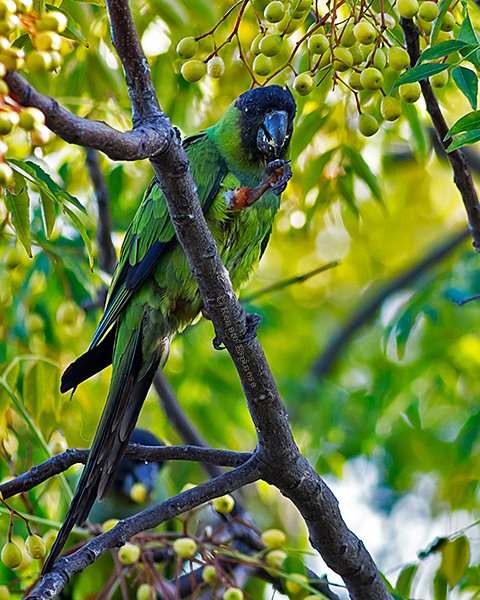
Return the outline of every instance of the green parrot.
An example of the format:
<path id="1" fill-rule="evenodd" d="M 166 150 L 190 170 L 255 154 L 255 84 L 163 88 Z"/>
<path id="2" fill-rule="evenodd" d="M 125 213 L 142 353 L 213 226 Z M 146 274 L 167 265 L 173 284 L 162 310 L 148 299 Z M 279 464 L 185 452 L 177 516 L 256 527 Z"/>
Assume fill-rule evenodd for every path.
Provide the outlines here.
<path id="1" fill-rule="evenodd" d="M 73 527 L 84 522 L 97 498 L 102 499 L 107 493 L 123 456 L 156 370 L 165 363 L 173 335 L 182 330 L 195 319 L 203 307 L 197 284 L 189 269 L 186 258 L 177 240 L 162 192 L 153 179 L 125 236 L 118 265 L 112 280 L 104 312 L 88 351 L 68 367 L 62 377 L 61 391 L 66 392 L 112 363 L 112 377 L 105 407 L 89 455 L 64 522 L 43 569 L 44 573 L 49 571 L 60 553 Z M 185 139 L 183 145 L 189 158 L 191 171 L 206 220 L 235 289 L 246 282 L 265 250 L 280 201 L 279 197 L 292 174 L 287 158 L 296 107 L 291 91 L 276 85 L 252 89 L 242 94 L 230 105 L 222 119 L 208 129 Z"/>

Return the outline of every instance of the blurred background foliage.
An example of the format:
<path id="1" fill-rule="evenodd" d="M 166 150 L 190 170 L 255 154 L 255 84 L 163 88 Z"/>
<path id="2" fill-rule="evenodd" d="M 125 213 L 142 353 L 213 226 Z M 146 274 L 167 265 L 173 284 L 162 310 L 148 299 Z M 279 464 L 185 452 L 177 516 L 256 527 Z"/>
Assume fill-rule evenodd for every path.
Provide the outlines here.
<path id="1" fill-rule="evenodd" d="M 354 100 L 322 86 L 305 99 L 297 95 L 298 115 L 292 149 L 294 175 L 284 196 L 271 241 L 258 272 L 242 294 L 248 309 L 263 316 L 258 333 L 288 409 L 291 424 L 301 449 L 339 495 L 347 522 L 364 540 L 392 585 L 405 563 L 419 566 L 410 597 L 443 597 L 442 576 L 451 583 L 450 599 L 480 597 L 478 527 L 469 529 L 471 561 L 460 567 L 459 582 L 447 577 L 448 568 L 434 575 L 441 559 L 432 552 L 421 561 L 416 554 L 439 536 L 457 535 L 478 519 L 480 350 L 478 301 L 460 307 L 454 302 L 480 291 L 478 259 L 468 238 L 409 284 L 387 297 L 345 344 L 326 373 L 316 367 L 329 340 L 375 293 L 466 225 L 463 208 L 447 161 L 433 150 L 424 104 L 417 103 L 414 117 L 384 125 L 374 139 L 361 138 L 356 129 Z M 94 266 L 91 271 L 85 244 L 77 230 L 59 213 L 50 239 L 45 238 L 39 202 L 31 202 L 32 258 L 28 257 L 5 220 L 6 210 L 2 203 L 0 245 L 0 433 L 1 437 L 0 478 L 9 478 L 42 461 L 64 444 L 54 432 L 61 431 L 68 447 L 87 447 L 93 437 L 109 384 L 109 371 L 81 385 L 72 399 L 58 394 L 60 372 L 87 347 L 101 311 L 91 307 L 108 275 L 98 270 L 95 239 L 96 205 L 82 149 L 55 139 L 31 157 L 21 131 L 10 140 L 8 157 L 33 160 L 87 209 L 82 221 L 93 244 Z M 220 80 L 206 79 L 196 85 L 184 82 L 175 48 L 178 39 L 207 32 L 229 6 L 229 1 L 142 0 L 131 3 L 162 107 L 184 134 L 211 125 L 251 82 L 233 49 L 225 51 L 226 72 Z M 212 349 L 213 326 L 203 319 L 175 339 L 165 372 L 186 412 L 211 446 L 247 451 L 255 446 L 255 434 L 235 371 L 227 354 Z M 28 78 L 36 87 L 79 114 L 124 129 L 130 127 L 130 109 L 122 73 L 109 39 L 107 14 L 102 7 L 65 0 L 60 5 L 76 23 L 83 38 L 57 75 L 33 74 Z M 114 242 L 117 249 L 153 173 L 148 163 L 114 163 L 101 158 L 112 202 Z M 246 490 L 247 504 L 260 528 L 279 526 L 288 532 L 292 547 L 308 548 L 306 532 L 294 510 L 276 491 L 262 484 Z M 11 503 L 20 510 L 36 515 L 31 524 L 43 534 L 62 519 L 69 500 L 66 482 L 56 478 Z M 139 422 L 168 443 L 181 443 L 162 412 L 155 393 L 150 393 Z M 163 483 L 171 495 L 190 482 L 201 482 L 205 476 L 199 466 L 178 462 L 166 467 Z M 467 100 L 450 84 L 438 96 L 449 124 L 469 110 Z M 338 266 L 293 285 L 254 298 L 264 288 L 331 262 L 338 261 Z M 0 582 L 15 581 L 20 575 L 0 566 Z M 0 513 L 0 539 L 7 538 L 8 510 Z M 14 531 L 25 538 L 24 524 L 16 519 Z M 244 28 L 255 30 L 255 20 L 247 14 Z M 471 19 L 478 23 L 478 9 L 472 4 Z M 20 577 L 38 572 L 29 565 Z"/>

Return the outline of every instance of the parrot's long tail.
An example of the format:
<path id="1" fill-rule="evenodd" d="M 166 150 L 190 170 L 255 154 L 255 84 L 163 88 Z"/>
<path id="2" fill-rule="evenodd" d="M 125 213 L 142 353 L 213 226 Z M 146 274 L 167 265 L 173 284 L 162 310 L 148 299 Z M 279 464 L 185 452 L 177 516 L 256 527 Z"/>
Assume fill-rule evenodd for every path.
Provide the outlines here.
<path id="1" fill-rule="evenodd" d="M 113 480 L 116 471 L 125 453 L 132 432 L 135 427 L 138 416 L 164 351 L 160 350 L 156 357 L 152 357 L 148 370 L 139 377 L 142 367 L 142 350 L 141 346 L 142 328 L 139 328 L 134 334 L 114 370 L 106 404 L 86 463 L 64 522 L 53 545 L 43 569 L 42 574 L 49 572 L 64 546 L 73 527 L 83 524 L 97 498 L 101 499 L 105 496 Z"/>

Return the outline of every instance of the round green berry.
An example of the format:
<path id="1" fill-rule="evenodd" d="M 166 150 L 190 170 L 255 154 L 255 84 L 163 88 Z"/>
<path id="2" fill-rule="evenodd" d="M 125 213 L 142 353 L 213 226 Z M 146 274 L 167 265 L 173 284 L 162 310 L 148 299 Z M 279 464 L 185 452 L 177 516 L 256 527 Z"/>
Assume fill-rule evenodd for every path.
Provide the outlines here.
<path id="1" fill-rule="evenodd" d="M 410 58 L 408 52 L 403 48 L 398 47 L 394 46 L 389 49 L 388 60 L 389 65 L 396 71 L 401 71 L 410 65 Z"/>
<path id="2" fill-rule="evenodd" d="M 446 12 L 446 13 L 442 22 L 440 28 L 442 31 L 449 32 L 453 30 L 456 24 L 456 22 L 454 17 L 451 12 Z"/>
<path id="3" fill-rule="evenodd" d="M 203 61 L 192 59 L 194 60 L 189 60 L 182 65 L 181 69 L 181 73 L 184 79 L 188 82 L 192 83 L 200 81 L 204 76 L 206 74 L 207 68 Z"/>
<path id="4" fill-rule="evenodd" d="M 257 75 L 262 76 L 266 76 L 270 74 L 272 70 L 273 66 L 271 58 L 268 57 L 263 54 L 258 54 L 260 55 L 256 56 L 253 62 L 253 70 Z"/>
<path id="5" fill-rule="evenodd" d="M 46 548 L 44 540 L 39 536 L 34 534 L 28 536 L 25 543 L 27 551 L 33 559 L 39 559 L 44 557 L 46 553 Z"/>
<path id="6" fill-rule="evenodd" d="M 367 137 L 373 136 L 378 131 L 379 127 L 378 121 L 371 115 L 366 114 L 362 113 L 359 118 L 359 130 L 361 134 Z"/>
<path id="7" fill-rule="evenodd" d="M 377 31 L 374 26 L 370 23 L 366 21 L 361 21 L 354 26 L 354 35 L 356 39 L 359 43 L 364 45 L 368 45 L 372 44 L 375 40 L 377 36 Z"/>
<path id="8" fill-rule="evenodd" d="M 369 67 L 362 72 L 360 76 L 360 80 L 362 85 L 365 89 L 369 89 L 374 90 L 379 89 L 382 87 L 384 80 L 382 73 L 377 68 L 373 67 Z"/>
<path id="9" fill-rule="evenodd" d="M 218 577 L 216 569 L 214 565 L 208 565 L 203 568 L 202 573 L 202 579 L 205 583 L 210 584 L 214 583 L 218 578 Z"/>
<path id="10" fill-rule="evenodd" d="M 198 50 L 198 43 L 194 37 L 185 37 L 179 41 L 176 47 L 176 52 L 180 57 L 185 59 L 189 59 L 194 57 Z"/>
<path id="11" fill-rule="evenodd" d="M 136 600 L 155 600 L 157 596 L 155 590 L 152 586 L 147 583 L 142 583 L 137 589 L 136 596 Z"/>
<path id="12" fill-rule="evenodd" d="M 37 31 L 51 31 L 61 33 L 67 28 L 68 23 L 68 19 L 66 15 L 61 12 L 57 11 L 52 11 L 42 16 L 36 23 L 36 27 Z"/>
<path id="13" fill-rule="evenodd" d="M 11 541 L 6 543 L 3 547 L 1 551 L 1 559 L 5 567 L 12 569 L 16 568 L 20 566 L 22 562 L 22 552 L 18 545 Z"/>
<path id="14" fill-rule="evenodd" d="M 268 57 L 272 57 L 277 55 L 280 51 L 282 47 L 283 39 L 282 35 L 276 34 L 269 34 L 262 38 L 259 44 L 259 48 L 261 53 Z"/>
<path id="15" fill-rule="evenodd" d="M 217 512 L 221 514 L 225 514 L 230 513 L 233 509 L 235 505 L 235 501 L 232 496 L 227 494 L 218 498 L 215 498 L 212 503 L 213 507 Z"/>
<path id="16" fill-rule="evenodd" d="M 413 103 L 417 101 L 420 97 L 421 93 L 421 86 L 419 82 L 415 82 L 411 83 L 404 84 L 399 86 L 399 90 L 400 98 L 404 101 L 408 103 Z"/>
<path id="17" fill-rule="evenodd" d="M 323 34 L 317 33 L 319 34 L 313 34 L 308 40 L 308 49 L 314 54 L 323 54 L 329 47 L 329 42 L 326 36 Z"/>
<path id="18" fill-rule="evenodd" d="M 223 59 L 218 56 L 214 56 L 208 63 L 207 68 L 207 72 L 210 77 L 215 78 L 221 78 L 225 71 L 225 65 Z"/>
<path id="19" fill-rule="evenodd" d="M 354 46 L 357 41 L 354 32 L 355 25 L 353 22 L 349 22 L 343 29 L 341 32 L 339 41 L 342 46 L 350 48 L 350 47 Z"/>
<path id="20" fill-rule="evenodd" d="M 449 78 L 448 70 L 444 70 L 431 76 L 430 78 L 430 82 L 433 88 L 442 88 L 446 86 L 448 82 Z"/>
<path id="21" fill-rule="evenodd" d="M 244 596 L 243 591 L 239 588 L 235 587 L 231 587 L 231 588 L 226 589 L 222 596 L 222 600 L 244 600 Z"/>
<path id="22" fill-rule="evenodd" d="M 287 553 L 279 549 L 275 549 L 277 550 L 272 550 L 266 554 L 265 558 L 265 562 L 270 566 L 279 569 L 281 568 L 284 562 L 287 557 Z"/>
<path id="23" fill-rule="evenodd" d="M 118 558 L 120 563 L 124 565 L 131 565 L 135 563 L 139 560 L 141 552 L 139 547 L 135 544 L 131 543 L 127 543 L 118 550 Z"/>
<path id="24" fill-rule="evenodd" d="M 361 64 L 364 60 L 363 52 L 362 52 L 361 48 L 357 45 L 356 45 L 349 48 L 349 51 L 352 56 L 353 64 L 355 66 Z"/>
<path id="25" fill-rule="evenodd" d="M 266 20 L 271 23 L 278 23 L 284 18 L 285 14 L 285 7 L 283 3 L 279 0 L 274 0 L 267 5 L 264 11 L 264 16 Z"/>
<path id="26" fill-rule="evenodd" d="M 296 92 L 302 96 L 308 95 L 313 89 L 315 84 L 313 78 L 307 73 L 302 73 L 295 78 L 293 86 Z"/>
<path id="27" fill-rule="evenodd" d="M 291 594 L 295 596 L 299 594 L 304 591 L 310 580 L 304 575 L 299 574 L 295 573 L 291 573 L 286 581 L 285 586 L 287 591 Z"/>
<path id="28" fill-rule="evenodd" d="M 19 114 L 19 126 L 28 131 L 29 131 L 38 125 L 43 125 L 45 122 L 45 117 L 43 113 L 38 109 L 34 107 L 26 107 L 21 110 Z"/>
<path id="29" fill-rule="evenodd" d="M 340 46 L 334 49 L 334 55 L 333 68 L 337 71 L 342 72 L 348 70 L 353 64 L 353 58 L 351 52 L 346 48 Z"/>
<path id="30" fill-rule="evenodd" d="M 377 48 L 374 55 L 373 56 L 373 66 L 381 71 L 385 69 L 387 62 L 387 58 L 385 52 L 382 48 Z"/>
<path id="31" fill-rule="evenodd" d="M 384 119 L 388 121 L 394 121 L 400 117 L 402 111 L 401 106 L 401 102 L 396 98 L 389 96 L 387 96 L 382 99 L 381 108 L 381 114 Z"/>
<path id="32" fill-rule="evenodd" d="M 427 22 L 433 22 L 437 17 L 439 13 L 439 8 L 437 3 L 430 0 L 427 0 L 421 4 L 419 9 L 418 16 L 422 19 Z"/>
<path id="33" fill-rule="evenodd" d="M 417 0 L 397 0 L 397 9 L 400 15 L 405 18 L 410 19 L 414 17 L 418 13 L 419 9 L 419 4 Z"/>
<path id="34" fill-rule="evenodd" d="M 46 145 L 50 141 L 52 136 L 50 130 L 46 126 L 42 125 L 38 125 L 30 131 L 30 137 L 32 145 L 38 147 Z"/>
<path id="35" fill-rule="evenodd" d="M 363 85 L 361 83 L 361 74 L 355 71 L 351 73 L 349 80 L 349 85 L 355 90 L 360 91 L 364 89 Z"/>
<path id="36" fill-rule="evenodd" d="M 61 37 L 57 33 L 49 31 L 45 31 L 37 34 L 37 35 L 34 39 L 34 44 L 36 49 L 44 51 L 59 50 L 61 46 Z"/>
<path id="37" fill-rule="evenodd" d="M 10 600 L 11 594 L 10 596 L 10 592 L 7 586 L 5 585 L 0 585 L 0 600 Z"/>
<path id="38" fill-rule="evenodd" d="M 34 72 L 46 72 L 51 68 L 52 64 L 52 60 L 51 56 L 48 52 L 37 50 L 29 52 L 26 56 L 25 63 L 27 70 Z"/>
<path id="39" fill-rule="evenodd" d="M 261 539 L 264 545 L 269 549 L 275 549 L 280 548 L 285 545 L 287 539 L 286 535 L 282 530 L 276 529 L 271 529 L 264 531 L 261 535 Z"/>
<path id="40" fill-rule="evenodd" d="M 176 555 L 184 559 L 192 558 L 196 553 L 198 548 L 197 544 L 193 539 L 186 537 L 180 538 L 174 541 L 173 545 L 173 549 Z"/>
<path id="41" fill-rule="evenodd" d="M 18 114 L 13 112 L 10 110 L 2 110 L 0 113 L 0 135 L 6 135 L 11 132 L 14 126 L 19 122 L 19 118 Z"/>

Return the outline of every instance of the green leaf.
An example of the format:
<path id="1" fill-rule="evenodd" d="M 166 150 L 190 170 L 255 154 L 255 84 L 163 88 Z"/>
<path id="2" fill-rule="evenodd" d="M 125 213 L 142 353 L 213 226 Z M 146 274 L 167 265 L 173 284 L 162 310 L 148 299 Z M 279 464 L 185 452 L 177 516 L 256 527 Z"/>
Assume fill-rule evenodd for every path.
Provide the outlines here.
<path id="1" fill-rule="evenodd" d="M 66 206 L 63 206 L 63 210 L 73 223 L 83 240 L 87 248 L 90 269 L 93 269 L 93 253 L 91 241 L 87 233 L 85 226 L 81 220 L 76 213 Z"/>
<path id="2" fill-rule="evenodd" d="M 411 129 L 413 142 L 413 148 L 415 157 L 420 164 L 424 163 L 428 155 L 429 144 L 426 132 L 423 124 L 418 114 L 417 108 L 414 104 L 404 103 L 402 108 L 404 116 L 407 118 Z"/>
<path id="3" fill-rule="evenodd" d="M 461 90 L 468 100 L 473 109 L 476 110 L 477 106 L 478 86 L 478 78 L 475 72 L 467 68 L 459 66 L 452 69 L 452 76 L 458 88 Z"/>
<path id="4" fill-rule="evenodd" d="M 471 131 L 475 129 L 480 129 L 480 111 L 472 111 L 459 119 L 450 129 L 444 139 L 447 140 L 458 133 L 463 132 Z"/>
<path id="5" fill-rule="evenodd" d="M 403 568 L 398 577 L 395 588 L 396 592 L 402 596 L 406 598 L 410 598 L 410 592 L 413 581 L 418 569 L 418 564 L 410 564 Z"/>
<path id="6" fill-rule="evenodd" d="M 445 15 L 452 4 L 453 0 L 442 0 L 439 6 L 439 13 L 433 24 L 432 31 L 431 30 L 430 41 L 432 47 L 434 45 L 440 31 Z"/>
<path id="7" fill-rule="evenodd" d="M 479 141 L 480 139 L 480 128 L 475 130 L 471 131 L 456 136 L 452 143 L 446 149 L 447 152 L 451 152 L 461 147 L 466 145 L 470 145 Z"/>
<path id="8" fill-rule="evenodd" d="M 55 204 L 52 200 L 51 197 L 42 190 L 40 190 L 40 200 L 42 208 L 42 213 L 46 237 L 50 238 L 52 232 L 55 224 L 56 219 L 56 215 Z"/>
<path id="9" fill-rule="evenodd" d="M 104 8 L 106 7 L 106 3 L 105 0 L 74 0 L 74 1 L 82 3 L 91 4 Z"/>
<path id="10" fill-rule="evenodd" d="M 416 82 L 424 79 L 448 69 L 450 65 L 446 63 L 427 63 L 425 64 L 420 64 L 412 68 L 401 74 L 395 83 L 395 88 L 403 84 Z"/>
<path id="11" fill-rule="evenodd" d="M 62 206 L 65 202 L 69 203 L 85 214 L 87 214 L 85 207 L 80 203 L 78 199 L 64 190 L 37 164 L 31 161 L 23 161 L 15 159 L 9 159 L 8 162 L 13 169 L 27 176 L 28 179 L 51 197 L 50 198 Z"/>
<path id="12" fill-rule="evenodd" d="M 426 60 L 433 60 L 447 56 L 452 53 L 465 48 L 471 49 L 478 46 L 476 43 L 473 47 L 470 43 L 460 40 L 448 40 L 428 48 L 422 53 L 416 64 L 420 64 Z"/>
<path id="13" fill-rule="evenodd" d="M 365 161 L 360 153 L 353 148 L 345 147 L 344 152 L 348 157 L 354 174 L 364 181 L 371 191 L 374 196 L 379 202 L 383 202 L 382 193 L 380 186 L 378 183 L 378 178 L 372 172 L 366 161 Z"/>
<path id="14" fill-rule="evenodd" d="M 24 177 L 19 173 L 15 171 L 14 173 L 15 189 L 13 193 L 7 188 L 5 188 L 5 202 L 7 209 L 11 215 L 11 221 L 15 228 L 18 238 L 26 250 L 29 256 L 32 257 L 31 248 L 30 221 L 30 201 L 28 193 L 27 183 Z"/>
<path id="15" fill-rule="evenodd" d="M 470 547 L 468 539 L 464 534 L 448 542 L 442 549 L 442 560 L 440 569 L 446 578 L 451 589 L 455 587 L 459 582 L 468 568 L 470 560 Z"/>
<path id="16" fill-rule="evenodd" d="M 66 29 L 61 35 L 67 38 L 79 42 L 87 48 L 89 47 L 88 41 L 80 29 L 77 23 L 72 19 L 71 15 L 64 10 L 56 6 L 50 4 L 46 4 L 46 8 L 50 11 L 55 11 L 62 12 L 66 16 L 68 20 L 68 24 Z"/>
<path id="17" fill-rule="evenodd" d="M 16 38 L 12 44 L 12 48 L 13 47 L 21 49 L 23 48 L 30 38 L 29 33 L 25 33 Z"/>
<path id="18" fill-rule="evenodd" d="M 472 24 L 469 16 L 467 11 L 466 16 L 461 26 L 458 37 L 459 40 L 464 41 L 474 46 L 479 44 L 479 38 Z M 476 51 L 472 53 L 470 49 L 465 48 L 460 50 L 461 55 L 469 61 L 473 63 L 476 67 L 480 67 L 480 53 Z"/>
<path id="19" fill-rule="evenodd" d="M 448 588 L 446 579 L 441 572 L 437 572 L 434 577 L 433 582 L 433 600 L 447 600 Z"/>

